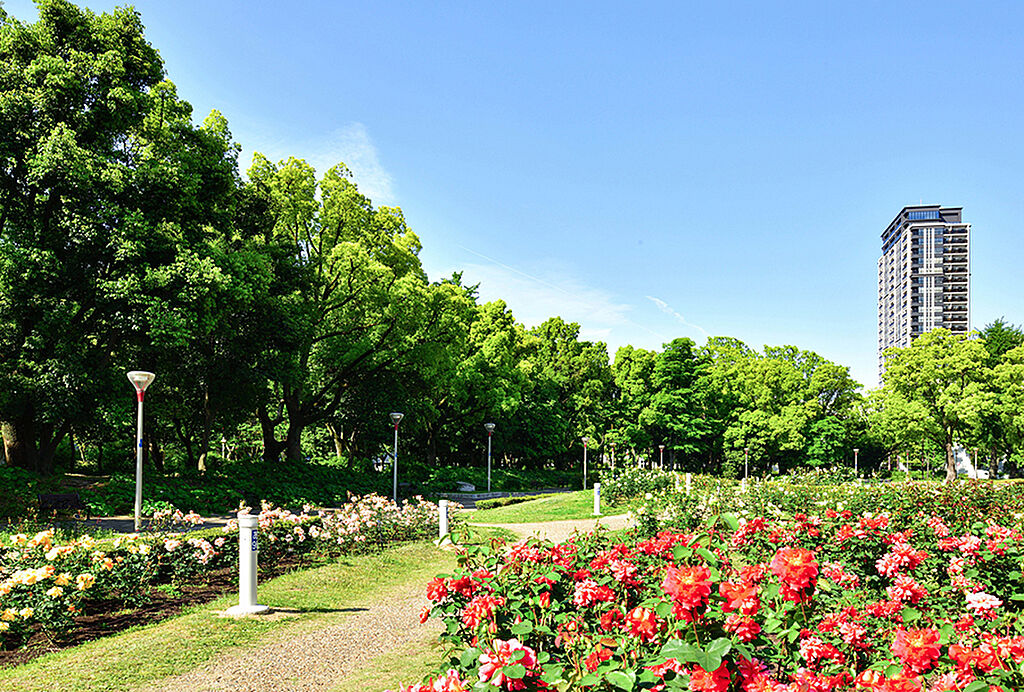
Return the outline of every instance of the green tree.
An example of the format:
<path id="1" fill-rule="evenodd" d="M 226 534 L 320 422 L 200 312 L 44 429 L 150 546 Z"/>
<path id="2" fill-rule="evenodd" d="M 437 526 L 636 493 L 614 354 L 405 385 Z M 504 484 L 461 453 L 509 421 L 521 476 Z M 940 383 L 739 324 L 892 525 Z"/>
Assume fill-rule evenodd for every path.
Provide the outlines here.
<path id="1" fill-rule="evenodd" d="M 971 422 L 977 419 L 979 407 L 983 404 L 984 365 L 988 355 L 983 342 L 939 328 L 922 335 L 913 341 L 910 347 L 889 349 L 885 351 L 886 367 L 883 376 L 884 385 L 908 401 L 924 408 L 930 420 L 926 428 L 934 441 L 944 449 L 946 458 L 945 466 L 947 482 L 955 480 L 956 474 L 954 448 L 957 443 L 970 443 Z"/>
<path id="2" fill-rule="evenodd" d="M 697 468 L 690 460 L 698 457 L 706 450 L 709 427 L 707 419 L 705 364 L 691 339 L 679 338 L 669 343 L 656 359 L 651 381 L 654 393 L 649 406 L 641 416 L 641 422 L 664 441 L 671 452 L 674 467 L 677 454 L 682 454 L 687 468 Z"/>
<path id="3" fill-rule="evenodd" d="M 339 414 L 352 389 L 390 369 L 400 369 L 423 351 L 444 343 L 452 325 L 450 303 L 440 290 L 431 291 L 419 261 L 420 242 L 406 224 L 400 208 L 374 208 L 370 200 L 360 193 L 343 163 L 329 170 L 318 185 L 313 169 L 303 161 L 292 158 L 275 165 L 257 153 L 248 177 L 266 200 L 273 220 L 265 242 L 287 249 L 280 265 L 286 272 L 297 271 L 300 276 L 293 291 L 282 300 L 283 344 L 274 370 L 270 375 L 270 395 L 257 411 L 263 433 L 265 456 L 272 461 L 283 452 L 292 462 L 303 459 L 302 433 L 309 426 L 340 422 Z M 278 439 L 278 425 L 285 423 L 284 439 Z M 393 398 L 391 408 L 404 403 Z"/>
<path id="4" fill-rule="evenodd" d="M 151 362 L 125 362 L 142 351 L 150 329 L 160 328 L 167 316 L 159 276 L 178 261 L 180 249 L 197 243 L 231 215 L 223 195 L 234 185 L 233 160 L 220 133 L 191 126 L 189 105 L 177 99 L 173 85 L 166 81 L 157 51 L 145 41 L 139 15 L 129 8 L 98 15 L 63 0 L 40 0 L 38 21 L 29 25 L 4 16 L 0 20 L 0 322 L 0 410 L 6 462 L 46 473 L 53 470 L 54 451 L 73 427 L 87 424 L 104 389 L 123 388 L 124 367 L 152 367 Z"/>

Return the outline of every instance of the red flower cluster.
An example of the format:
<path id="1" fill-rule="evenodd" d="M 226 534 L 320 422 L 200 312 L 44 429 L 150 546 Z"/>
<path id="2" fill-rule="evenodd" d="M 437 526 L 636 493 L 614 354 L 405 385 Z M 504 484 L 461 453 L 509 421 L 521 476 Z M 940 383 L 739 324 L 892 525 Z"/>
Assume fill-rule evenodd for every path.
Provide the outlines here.
<path id="1" fill-rule="evenodd" d="M 797 603 L 804 602 L 810 598 L 816 585 L 819 569 L 818 564 L 812 552 L 803 548 L 783 548 L 777 552 L 770 564 L 771 571 L 780 581 L 780 594 L 787 600 Z"/>
<path id="2" fill-rule="evenodd" d="M 664 592 L 669 595 L 680 608 L 691 612 L 703 606 L 711 592 L 710 571 L 705 565 L 676 567 L 671 566 L 667 568 L 666 575 L 661 585 Z"/>
<path id="3" fill-rule="evenodd" d="M 906 629 L 901 627 L 897 629 L 891 648 L 893 654 L 899 658 L 904 667 L 905 673 L 921 674 L 930 670 L 941 655 L 940 634 L 938 630 L 932 628 L 920 629 Z"/>

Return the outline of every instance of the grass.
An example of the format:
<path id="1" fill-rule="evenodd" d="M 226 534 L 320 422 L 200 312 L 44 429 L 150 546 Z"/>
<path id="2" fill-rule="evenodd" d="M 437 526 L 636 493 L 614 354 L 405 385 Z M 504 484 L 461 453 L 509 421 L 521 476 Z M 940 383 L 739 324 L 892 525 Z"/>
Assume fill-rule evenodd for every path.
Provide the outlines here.
<path id="1" fill-rule="evenodd" d="M 21 667 L 0 670 L 0 690 L 51 690 L 112 692 L 132 689 L 189 671 L 224 653 L 257 646 L 267 635 L 284 633 L 285 627 L 299 630 L 335 624 L 345 616 L 342 611 L 378 600 L 385 591 L 403 584 L 424 583 L 438 573 L 452 569 L 456 561 L 453 552 L 438 550 L 430 541 L 400 545 L 376 554 L 350 557 L 319 568 L 289 574 L 259 585 L 259 601 L 298 611 L 295 617 L 230 619 L 218 617 L 213 611 L 223 610 L 237 602 L 237 595 L 224 597 L 163 622 L 125 632 L 41 657 Z M 419 679 L 437 658 L 428 639 L 417 641 L 413 651 L 382 654 L 382 660 L 391 656 L 397 672 L 405 682 Z M 484 540 L 491 534 L 477 533 L 473 540 Z"/>
<path id="2" fill-rule="evenodd" d="M 593 507 L 593 490 L 582 490 L 573 492 L 548 495 L 526 502 L 492 509 L 476 510 L 468 515 L 468 521 L 475 523 L 527 523 L 576 519 L 588 519 L 592 517 Z M 625 507 L 602 506 L 602 513 L 607 515 L 625 512 Z"/>

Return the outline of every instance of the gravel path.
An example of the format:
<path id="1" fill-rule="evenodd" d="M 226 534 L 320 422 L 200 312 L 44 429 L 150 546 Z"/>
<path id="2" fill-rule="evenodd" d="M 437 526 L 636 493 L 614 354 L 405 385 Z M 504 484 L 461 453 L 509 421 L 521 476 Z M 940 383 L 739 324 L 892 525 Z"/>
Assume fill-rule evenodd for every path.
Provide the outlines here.
<path id="1" fill-rule="evenodd" d="M 419 622 L 419 611 L 427 603 L 423 584 L 418 582 L 391 589 L 365 609 L 338 615 L 333 623 L 312 628 L 302 622 L 274 634 L 257 648 L 225 653 L 203 667 L 182 675 L 163 679 L 153 686 L 142 688 L 146 692 L 202 692 L 220 690 L 239 692 L 269 692 L 327 690 L 339 684 L 347 677 L 361 670 L 367 661 L 367 651 L 377 655 L 404 647 L 431 634 L 440 633 L 441 623 L 433 619 L 423 626 Z M 510 529 L 521 537 L 538 536 L 560 543 L 577 531 L 592 531 L 598 523 L 612 530 L 628 526 L 627 514 L 592 519 L 523 524 L 480 524 Z"/>

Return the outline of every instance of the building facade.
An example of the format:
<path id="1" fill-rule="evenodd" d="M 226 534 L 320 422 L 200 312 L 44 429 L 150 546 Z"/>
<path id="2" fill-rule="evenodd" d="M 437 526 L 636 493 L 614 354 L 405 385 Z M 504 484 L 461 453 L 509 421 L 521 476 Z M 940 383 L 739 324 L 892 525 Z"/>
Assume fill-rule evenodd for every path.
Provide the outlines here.
<path id="1" fill-rule="evenodd" d="M 962 221 L 962 207 L 943 207 L 939 205 L 905 206 L 882 233 L 882 253 L 878 263 L 878 346 L 879 378 L 884 370 L 884 350 L 890 347 L 907 347 L 916 336 L 941 326 L 957 334 L 968 334 L 970 322 L 970 224 Z"/>

